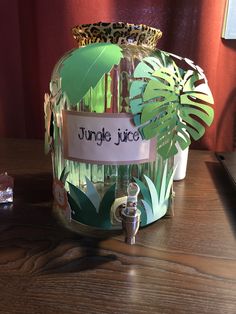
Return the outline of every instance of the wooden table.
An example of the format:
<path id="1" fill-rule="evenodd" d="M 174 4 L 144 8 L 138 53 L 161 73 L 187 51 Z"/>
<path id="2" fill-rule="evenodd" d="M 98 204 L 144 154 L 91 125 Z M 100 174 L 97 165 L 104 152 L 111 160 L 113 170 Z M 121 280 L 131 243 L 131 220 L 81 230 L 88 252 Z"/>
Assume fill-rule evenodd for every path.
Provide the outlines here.
<path id="1" fill-rule="evenodd" d="M 54 313 L 172 313 L 236 313 L 236 251 L 235 238 L 236 192 L 213 153 L 201 151 L 191 151 L 187 178 L 183 181 L 175 183 L 175 217 L 165 218 L 139 231 L 136 246 L 130 246 L 124 243 L 122 234 L 105 240 L 94 239 L 73 234 L 57 225 L 51 213 L 51 172 L 50 157 L 43 156 L 43 145 L 41 141 L 19 140 L 0 140 L 0 171 L 8 171 L 15 179 L 15 198 L 13 208 L 0 209 L 0 313 L 20 313 L 25 314 Z"/>

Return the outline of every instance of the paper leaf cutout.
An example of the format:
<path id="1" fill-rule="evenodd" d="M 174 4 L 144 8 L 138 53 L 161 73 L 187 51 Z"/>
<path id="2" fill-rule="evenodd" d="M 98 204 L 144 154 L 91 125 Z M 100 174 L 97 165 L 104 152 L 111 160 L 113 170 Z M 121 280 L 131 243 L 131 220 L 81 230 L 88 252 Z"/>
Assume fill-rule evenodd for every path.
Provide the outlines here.
<path id="1" fill-rule="evenodd" d="M 166 192 L 166 191 L 168 187 L 167 181 L 168 177 L 167 179 L 167 174 L 168 162 L 166 161 L 164 165 L 163 174 L 162 172 L 161 181 L 162 179 L 161 183 L 161 187 L 159 193 L 159 202 L 163 202 L 165 200 Z"/>
<path id="2" fill-rule="evenodd" d="M 66 168 L 65 166 L 60 176 L 60 181 L 65 185 L 67 177 L 68 177 L 69 173 L 70 172 L 66 172 Z"/>
<path id="3" fill-rule="evenodd" d="M 169 204 L 170 195 L 171 189 L 173 182 L 174 173 L 176 168 L 168 167 L 168 160 L 162 160 L 158 161 L 156 178 L 155 183 L 148 177 L 144 175 L 144 177 L 146 182 L 146 186 L 143 182 L 136 178 L 134 178 L 135 182 L 139 185 L 141 191 L 142 197 L 138 205 L 138 206 L 141 211 L 141 217 L 143 220 L 141 223 L 142 226 L 153 222 L 158 219 L 162 218 L 166 214 Z"/>
<path id="4" fill-rule="evenodd" d="M 118 65 L 122 56 L 122 52 L 121 48 L 117 45 L 109 43 L 95 43 L 81 48 L 75 49 L 67 59 L 63 63 L 59 70 L 62 80 L 62 92 L 65 92 L 69 99 L 72 104 L 78 103 L 85 95 L 91 87 L 94 88 L 102 77 L 111 70 L 114 65 Z"/>
<path id="5" fill-rule="evenodd" d="M 69 193 L 72 198 L 76 204 L 77 206 L 77 210 L 81 210 L 82 211 L 80 221 L 81 222 L 86 224 L 87 223 L 90 221 L 92 222 L 94 219 L 94 214 L 96 214 L 96 209 L 90 200 L 85 193 L 75 186 L 69 182 L 68 181 L 69 189 Z"/>
<path id="6" fill-rule="evenodd" d="M 150 192 L 148 188 L 142 181 L 137 178 L 134 178 L 135 181 L 138 185 L 140 189 L 140 191 L 143 197 L 148 204 L 151 205 L 152 203 Z"/>
<path id="7" fill-rule="evenodd" d="M 86 177 L 85 180 L 86 178 L 86 187 L 87 189 L 86 194 L 90 200 L 93 204 L 96 209 L 97 213 L 98 212 L 100 203 L 100 197 L 96 189 L 91 181 Z"/>
<path id="8" fill-rule="evenodd" d="M 87 190 L 86 194 L 79 188 L 68 182 L 69 187 L 69 191 L 68 196 L 69 203 L 72 209 L 72 218 L 84 224 L 90 225 L 95 227 L 109 229 L 113 227 L 110 220 L 110 210 L 113 203 L 115 199 L 115 195 L 116 185 L 112 185 L 106 192 L 103 197 L 101 201 L 97 191 L 95 187 L 91 181 L 86 177 Z"/>
<path id="9" fill-rule="evenodd" d="M 142 200 L 140 200 L 137 205 L 137 206 L 141 213 L 140 218 L 140 226 L 144 226 L 147 225 L 147 213 L 142 202 Z"/>
<path id="10" fill-rule="evenodd" d="M 80 209 L 75 201 L 69 193 L 67 193 L 68 200 L 71 208 L 72 209 L 71 214 L 71 218 L 78 221 L 81 221 L 82 218 L 80 217 L 84 214 L 83 213 Z"/>
<path id="11" fill-rule="evenodd" d="M 44 112 L 45 128 L 44 147 L 45 154 L 48 154 L 51 149 L 52 138 L 50 132 L 52 116 L 51 103 L 51 97 L 49 94 L 45 93 L 44 98 Z"/>
<path id="12" fill-rule="evenodd" d="M 141 201 L 146 213 L 146 224 L 149 224 L 153 222 L 154 221 L 154 217 L 153 210 L 149 203 L 147 203 L 143 198 Z"/>
<path id="13" fill-rule="evenodd" d="M 158 193 L 154 184 L 150 178 L 145 175 L 144 176 L 145 180 L 146 180 L 150 195 L 151 195 L 151 200 L 152 208 L 153 214 L 156 209 L 157 211 L 159 201 L 158 198 Z"/>
<path id="14" fill-rule="evenodd" d="M 142 95 L 146 87 L 147 83 L 146 83 L 142 81 L 133 81 L 130 88 L 130 98 L 132 98 L 132 102 L 130 104 L 131 110 L 134 115 L 142 111 L 144 106 L 143 101 Z"/>
<path id="15" fill-rule="evenodd" d="M 158 61 L 154 61 L 155 57 L 146 57 L 139 63 L 134 72 L 134 78 L 142 78 L 143 80 L 133 81 L 131 85 L 131 97 L 130 102 L 131 110 L 134 115 L 134 124 L 139 127 L 139 131 L 144 139 L 150 139 L 157 136 L 157 149 L 160 155 L 165 159 L 175 155 L 177 151 L 176 143 L 178 142 L 181 148 L 184 149 L 189 146 L 191 142 L 188 133 L 194 140 L 198 140 L 205 132 L 205 127 L 199 121 L 204 123 L 209 126 L 213 122 L 214 111 L 210 106 L 214 101 L 203 72 L 196 66 L 187 59 L 189 64 L 194 70 L 190 70 L 184 71 L 177 66 L 173 60 L 164 62 L 163 59 L 171 60 L 166 52 L 162 57 L 162 62 Z M 145 81 L 143 79 L 150 79 Z"/>
<path id="16" fill-rule="evenodd" d="M 146 57 L 137 65 L 135 69 L 134 76 L 136 78 L 143 78 L 152 79 L 152 75 L 153 71 L 161 67 L 165 67 L 168 68 L 173 66 L 173 61 L 169 56 L 169 54 L 163 51 L 159 50 L 157 50 L 154 56 Z"/>
<path id="17" fill-rule="evenodd" d="M 146 212 L 146 223 L 149 224 L 162 217 L 166 214 L 168 205 L 168 199 L 160 199 L 159 196 L 159 191 L 157 191 L 155 186 L 151 179 L 146 176 L 144 176 L 148 186 L 149 191 L 151 196 L 151 201 L 152 199 L 151 205 L 148 203 L 146 199 L 141 199 L 141 204 L 142 202 L 143 207 L 141 210 L 142 212 L 143 208 Z M 163 189 L 167 188 L 163 185 Z M 166 182 L 162 183 L 165 184 L 165 183 Z"/>
<path id="18" fill-rule="evenodd" d="M 106 192 L 103 197 L 100 204 L 99 209 L 99 216 L 104 227 L 107 223 L 108 221 L 110 226 L 110 210 L 113 203 L 115 199 L 115 194 L 116 184 L 113 184 Z"/>
<path id="19" fill-rule="evenodd" d="M 167 179 L 165 192 L 165 196 L 164 197 L 166 201 L 170 196 L 171 190 L 172 184 L 173 186 L 173 181 L 176 169 L 177 169 L 177 165 L 173 168 L 171 168 L 167 175 Z"/>

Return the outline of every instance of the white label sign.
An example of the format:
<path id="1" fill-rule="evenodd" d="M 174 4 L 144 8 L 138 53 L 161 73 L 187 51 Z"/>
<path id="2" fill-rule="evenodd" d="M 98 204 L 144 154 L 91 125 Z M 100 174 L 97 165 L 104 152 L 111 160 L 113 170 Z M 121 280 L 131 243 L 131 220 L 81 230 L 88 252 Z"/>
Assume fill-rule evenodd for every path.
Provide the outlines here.
<path id="1" fill-rule="evenodd" d="M 63 138 L 64 158 L 81 162 L 99 164 L 122 164 L 143 163 L 156 160 L 156 144 L 155 140 L 142 140 L 141 136 L 138 130 L 134 125 L 132 121 L 132 115 L 120 113 L 121 114 L 103 114 L 69 111 L 63 110 Z"/>

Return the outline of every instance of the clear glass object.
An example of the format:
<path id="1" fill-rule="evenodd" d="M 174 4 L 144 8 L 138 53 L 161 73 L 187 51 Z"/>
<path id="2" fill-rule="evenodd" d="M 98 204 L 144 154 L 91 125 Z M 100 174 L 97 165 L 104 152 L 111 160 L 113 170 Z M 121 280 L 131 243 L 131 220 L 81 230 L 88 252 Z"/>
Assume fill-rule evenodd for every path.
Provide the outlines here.
<path id="1" fill-rule="evenodd" d="M 14 183 L 13 178 L 6 173 L 2 173 L 1 175 L 0 173 L 0 204 L 10 203 L 13 202 L 13 185 Z"/>
<path id="2" fill-rule="evenodd" d="M 138 63 L 146 57 L 153 55 L 158 39 L 162 36 L 159 30 L 143 25 L 136 25 L 121 23 L 97 23 L 75 26 L 72 31 L 80 49 L 92 43 L 105 42 L 109 42 L 117 44 L 122 48 L 123 56 L 119 64 L 114 66 L 109 73 L 106 73 L 96 86 L 88 91 L 81 101 L 76 104 L 71 104 L 61 91 L 61 84 L 60 69 L 66 59 L 70 57 L 71 52 L 66 53 L 56 65 L 53 71 L 50 85 L 50 89 L 52 102 L 52 124 L 51 131 L 53 139 L 52 150 L 53 173 L 55 180 L 60 180 L 63 170 L 68 174 L 64 185 L 66 193 L 69 194 L 69 189 L 68 182 L 78 187 L 84 192 L 86 192 L 88 179 L 92 182 L 101 198 L 102 198 L 111 185 L 115 184 L 115 198 L 119 199 L 127 196 L 127 188 L 129 183 L 132 182 L 134 177 L 145 183 L 144 174 L 154 182 L 156 182 L 160 173 L 163 175 L 165 165 L 168 168 L 166 174 L 173 166 L 173 158 L 165 161 L 156 152 L 156 157 L 154 161 L 144 163 L 124 164 L 105 164 L 85 163 L 65 159 L 63 153 L 63 128 L 62 111 L 66 110 L 78 112 L 114 114 L 121 113 L 131 113 L 129 98 L 130 94 L 130 87 L 132 80 L 134 70 Z M 55 201 L 54 208 L 60 217 L 67 217 L 66 222 L 74 231 L 80 231 L 81 226 L 75 222 L 79 223 L 70 202 L 71 215 L 62 215 L 60 206 Z M 105 226 L 101 225 L 101 229 L 108 229 L 117 228 L 117 224 L 114 226 Z M 168 207 L 168 201 L 161 205 L 162 206 Z M 89 221 L 81 224 L 90 225 Z M 94 221 L 90 224 L 94 227 Z M 118 224 L 118 228 L 121 228 L 121 224 Z M 72 220 L 68 219 L 69 216 Z"/>

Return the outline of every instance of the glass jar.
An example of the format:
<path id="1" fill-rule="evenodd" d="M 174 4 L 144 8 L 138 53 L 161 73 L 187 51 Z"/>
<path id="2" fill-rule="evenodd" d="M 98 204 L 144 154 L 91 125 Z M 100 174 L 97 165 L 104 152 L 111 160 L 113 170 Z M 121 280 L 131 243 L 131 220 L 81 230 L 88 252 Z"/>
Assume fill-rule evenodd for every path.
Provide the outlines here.
<path id="1" fill-rule="evenodd" d="M 162 34 L 159 30 L 143 25 L 137 25 L 121 23 L 100 23 L 79 25 L 72 29 L 73 35 L 77 42 L 79 47 L 65 54 L 54 68 L 50 85 L 50 94 L 45 99 L 45 117 L 47 134 L 46 139 L 51 146 L 54 182 L 54 210 L 64 223 L 75 231 L 81 232 L 83 224 L 96 229 L 110 230 L 121 228 L 120 212 L 126 201 L 128 184 L 134 180 L 139 186 L 141 191 L 138 206 L 141 212 L 141 227 L 150 224 L 165 215 L 170 204 L 173 175 L 173 158 L 163 159 L 158 153 L 156 147 L 156 139 L 144 140 L 134 120 L 135 110 L 132 110 L 131 99 L 134 103 L 140 101 L 136 93 L 137 89 L 146 84 L 148 77 L 138 78 L 134 76 L 135 69 L 144 58 L 155 56 L 155 60 L 162 60 L 156 49 L 157 42 Z M 115 54 L 116 61 L 111 61 Z"/>

